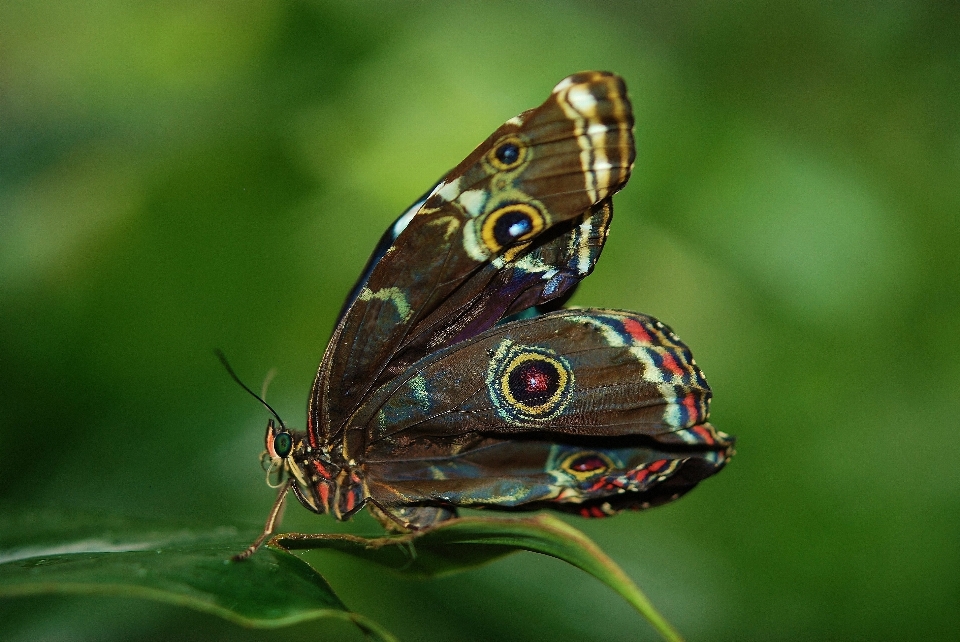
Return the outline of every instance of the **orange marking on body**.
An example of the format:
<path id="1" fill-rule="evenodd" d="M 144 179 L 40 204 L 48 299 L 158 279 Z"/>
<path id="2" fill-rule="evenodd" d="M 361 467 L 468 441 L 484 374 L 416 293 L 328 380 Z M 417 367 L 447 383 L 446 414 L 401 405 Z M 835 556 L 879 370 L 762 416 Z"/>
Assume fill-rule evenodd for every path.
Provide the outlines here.
<path id="1" fill-rule="evenodd" d="M 326 510 L 329 505 L 329 492 L 330 488 L 328 484 L 322 482 L 315 484 L 316 491 L 321 501 L 321 503 L 325 510 Z"/>
<path id="2" fill-rule="evenodd" d="M 642 324 L 634 319 L 627 318 L 622 320 L 623 325 L 626 330 L 634 340 L 640 343 L 650 344 L 653 343 L 653 338 L 647 331 Z"/>
<path id="3" fill-rule="evenodd" d="M 325 480 L 330 480 L 331 476 L 324 466 L 318 461 L 314 459 L 313 465 L 318 474 Z"/>

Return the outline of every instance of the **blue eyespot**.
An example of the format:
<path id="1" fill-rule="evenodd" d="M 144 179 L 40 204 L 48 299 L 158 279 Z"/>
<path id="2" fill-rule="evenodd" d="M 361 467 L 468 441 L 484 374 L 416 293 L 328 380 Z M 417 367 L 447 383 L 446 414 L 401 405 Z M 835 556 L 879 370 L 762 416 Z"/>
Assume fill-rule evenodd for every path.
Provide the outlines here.
<path id="1" fill-rule="evenodd" d="M 505 212 L 499 216 L 495 224 L 493 234 L 497 241 L 501 245 L 506 245 L 528 233 L 533 228 L 529 212 L 518 210 L 511 210 Z"/>
<path id="2" fill-rule="evenodd" d="M 502 144 L 496 151 L 495 154 L 498 160 L 505 165 L 510 166 L 517 162 L 520 156 L 520 149 L 516 144 L 510 142 Z"/>
<path id="3" fill-rule="evenodd" d="M 511 225 L 508 229 L 508 233 L 511 237 L 516 238 L 525 234 L 532 228 L 531 222 L 526 218 Z"/>
<path id="4" fill-rule="evenodd" d="M 495 171 L 509 171 L 514 170 L 522 166 L 527 157 L 528 147 L 524 140 L 515 135 L 511 135 L 498 142 L 496 146 L 487 153 L 487 160 Z"/>
<path id="5" fill-rule="evenodd" d="M 482 225 L 481 236 L 485 244 L 491 251 L 496 252 L 519 241 L 524 241 L 532 237 L 544 229 L 546 222 L 543 215 L 537 207 L 530 203 L 508 203 L 490 213 Z"/>

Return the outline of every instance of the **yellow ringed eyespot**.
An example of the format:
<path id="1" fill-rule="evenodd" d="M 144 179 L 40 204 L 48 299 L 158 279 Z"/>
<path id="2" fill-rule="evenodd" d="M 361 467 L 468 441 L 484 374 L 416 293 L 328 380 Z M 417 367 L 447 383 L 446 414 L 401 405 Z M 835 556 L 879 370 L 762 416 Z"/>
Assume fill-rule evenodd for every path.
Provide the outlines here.
<path id="1" fill-rule="evenodd" d="M 501 390 L 508 403 L 522 407 L 526 413 L 537 415 L 547 411 L 558 401 L 566 386 L 568 375 L 566 370 L 559 361 L 542 354 L 528 352 L 519 354 L 507 365 L 501 378 Z"/>
<path id="2" fill-rule="evenodd" d="M 534 236 L 545 228 L 545 219 L 542 213 L 535 207 L 527 203 L 510 203 L 499 208 L 490 213 L 483 222 L 481 230 L 481 238 L 488 249 L 494 252 L 500 251 L 504 247 L 525 240 Z"/>
<path id="3" fill-rule="evenodd" d="M 576 478 L 581 481 L 595 477 L 608 472 L 614 468 L 614 464 L 605 454 L 594 451 L 574 453 L 565 458 L 561 464 L 562 469 Z"/>
<path id="4" fill-rule="evenodd" d="M 524 161 L 527 154 L 527 148 L 524 142 L 515 136 L 510 136 L 495 145 L 488 153 L 487 159 L 493 168 L 499 171 L 508 171 L 519 167 Z"/>
<path id="5" fill-rule="evenodd" d="M 492 357 L 487 374 L 487 385 L 490 398 L 498 415 L 509 423 L 544 422 L 559 416 L 570 400 L 573 392 L 574 374 L 564 357 L 545 347 L 518 345 L 506 339 Z"/>

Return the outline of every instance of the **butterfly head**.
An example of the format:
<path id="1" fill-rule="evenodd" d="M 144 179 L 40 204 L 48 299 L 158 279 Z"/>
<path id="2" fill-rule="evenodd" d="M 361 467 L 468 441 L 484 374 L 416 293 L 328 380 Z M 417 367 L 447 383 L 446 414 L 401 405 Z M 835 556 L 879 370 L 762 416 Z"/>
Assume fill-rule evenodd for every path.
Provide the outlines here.
<path id="1" fill-rule="evenodd" d="M 261 457 L 261 463 L 267 474 L 267 482 L 272 487 L 280 487 L 289 480 L 294 493 L 303 505 L 314 512 L 321 513 L 330 512 L 328 502 L 337 472 L 327 457 L 311 448 L 304 433 L 290 430 L 282 423 L 278 429 L 273 419 L 269 419 L 265 435 L 265 450 Z"/>

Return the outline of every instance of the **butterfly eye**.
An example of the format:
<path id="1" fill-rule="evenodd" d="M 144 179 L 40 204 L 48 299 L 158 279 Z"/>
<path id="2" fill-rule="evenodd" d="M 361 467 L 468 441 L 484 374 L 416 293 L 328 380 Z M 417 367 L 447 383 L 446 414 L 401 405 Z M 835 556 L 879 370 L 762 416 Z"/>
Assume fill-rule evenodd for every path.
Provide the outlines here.
<path id="1" fill-rule="evenodd" d="M 488 158 L 491 165 L 497 170 L 501 171 L 514 169 L 520 166 L 526 156 L 525 152 L 526 148 L 522 141 L 515 137 L 511 137 L 503 141 L 499 144 L 489 153 Z"/>
<path id="2" fill-rule="evenodd" d="M 289 433 L 284 432 L 280 432 L 275 435 L 273 443 L 273 448 L 277 455 L 282 458 L 286 458 L 290 453 L 292 449 L 292 439 Z"/>
<path id="3" fill-rule="evenodd" d="M 485 245 L 491 251 L 496 252 L 511 244 L 528 239 L 540 232 L 545 226 L 544 218 L 538 209 L 529 204 L 523 203 L 514 203 L 502 207 L 490 213 L 483 223 L 481 235 Z"/>

